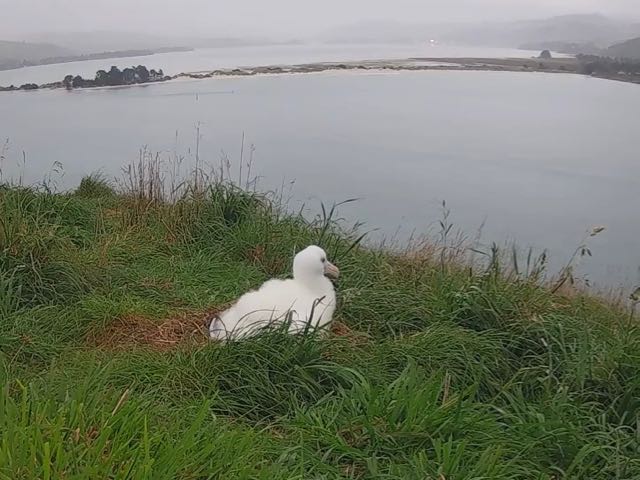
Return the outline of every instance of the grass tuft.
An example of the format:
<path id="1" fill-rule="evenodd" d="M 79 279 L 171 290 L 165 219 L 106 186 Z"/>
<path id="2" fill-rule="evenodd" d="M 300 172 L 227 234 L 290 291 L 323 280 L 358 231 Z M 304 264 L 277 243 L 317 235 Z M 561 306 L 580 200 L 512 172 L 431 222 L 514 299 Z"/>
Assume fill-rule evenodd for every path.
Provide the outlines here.
<path id="1" fill-rule="evenodd" d="M 88 176 L 83 177 L 78 187 L 74 193 L 77 196 L 83 198 L 107 198 L 114 197 L 116 193 L 111 183 L 100 173 L 95 173 Z"/>

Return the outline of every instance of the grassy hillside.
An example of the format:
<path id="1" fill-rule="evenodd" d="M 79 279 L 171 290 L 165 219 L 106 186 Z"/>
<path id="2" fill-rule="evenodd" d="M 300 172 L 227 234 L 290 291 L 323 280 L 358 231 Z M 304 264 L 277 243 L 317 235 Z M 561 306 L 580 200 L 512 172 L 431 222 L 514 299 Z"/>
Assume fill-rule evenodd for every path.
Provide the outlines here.
<path id="1" fill-rule="evenodd" d="M 72 51 L 55 45 L 43 43 L 34 43 L 7 41 L 0 41 L 0 63 L 12 61 L 36 61 L 45 58 L 70 55 L 74 53 Z"/>
<path id="2" fill-rule="evenodd" d="M 182 188 L 181 199 L 170 204 L 162 201 L 162 186 L 148 165 L 134 171 L 125 192 L 117 194 L 100 178 L 86 178 L 74 193 L 56 194 L 12 187 L 0 188 L 0 479 L 61 478 L 168 479 L 224 478 L 305 479 L 317 478 L 460 479 L 640 479 L 640 327 L 630 313 L 580 295 L 562 296 L 537 285 L 536 273 L 502 275 L 497 255 L 488 268 L 464 267 L 455 261 L 456 252 L 445 244 L 396 254 L 363 249 L 354 238 L 341 232 L 329 213 L 313 222 L 284 214 L 264 197 L 200 179 Z M 218 345 L 207 341 L 202 329 L 207 316 L 269 277 L 288 274 L 292 251 L 312 243 L 323 245 L 344 274 L 337 286 L 340 304 L 331 335 L 290 337 L 277 332 L 241 343 Z"/>
<path id="3" fill-rule="evenodd" d="M 606 51 L 606 55 L 617 58 L 626 58 L 631 59 L 640 60 L 640 37 L 633 39 L 609 47 Z"/>

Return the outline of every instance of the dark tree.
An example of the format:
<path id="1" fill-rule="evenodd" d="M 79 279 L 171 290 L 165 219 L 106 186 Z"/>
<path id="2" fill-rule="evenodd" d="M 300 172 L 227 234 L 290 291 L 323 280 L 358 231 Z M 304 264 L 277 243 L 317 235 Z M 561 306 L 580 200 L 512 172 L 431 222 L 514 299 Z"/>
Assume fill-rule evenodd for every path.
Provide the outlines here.
<path id="1" fill-rule="evenodd" d="M 539 58 L 542 59 L 551 59 L 553 58 L 551 52 L 548 50 L 543 50 L 540 55 Z"/>
<path id="2" fill-rule="evenodd" d="M 138 65 L 140 66 L 135 67 L 135 73 L 137 77 L 139 83 L 144 83 L 148 82 L 150 77 L 150 73 L 147 67 L 146 67 L 142 65 Z"/>
<path id="3" fill-rule="evenodd" d="M 626 59 L 619 59 L 607 57 L 602 57 L 591 55 L 578 55 L 577 57 L 580 62 L 582 72 L 586 74 L 591 74 L 608 75 L 612 74 L 619 75 L 636 75 L 640 73 L 640 62 Z"/>
<path id="4" fill-rule="evenodd" d="M 108 84 L 109 74 L 104 70 L 100 70 L 96 72 L 95 81 L 97 86 L 104 86 Z"/>
<path id="5" fill-rule="evenodd" d="M 137 76 L 136 72 L 137 71 L 132 68 L 125 68 L 122 72 L 123 82 L 124 84 L 128 84 L 128 85 L 132 84 L 137 83 Z"/>
<path id="6" fill-rule="evenodd" d="M 66 75 L 63 81 L 63 86 L 68 90 L 72 89 L 73 87 L 73 75 Z"/>
<path id="7" fill-rule="evenodd" d="M 84 85 L 84 80 L 81 76 L 77 75 L 79 76 L 75 76 L 72 81 L 72 87 L 75 88 L 82 88 Z"/>
<path id="8" fill-rule="evenodd" d="M 123 75 L 121 71 L 115 66 L 112 66 L 110 70 L 107 75 L 107 85 L 113 86 L 118 85 L 122 85 L 123 83 Z"/>

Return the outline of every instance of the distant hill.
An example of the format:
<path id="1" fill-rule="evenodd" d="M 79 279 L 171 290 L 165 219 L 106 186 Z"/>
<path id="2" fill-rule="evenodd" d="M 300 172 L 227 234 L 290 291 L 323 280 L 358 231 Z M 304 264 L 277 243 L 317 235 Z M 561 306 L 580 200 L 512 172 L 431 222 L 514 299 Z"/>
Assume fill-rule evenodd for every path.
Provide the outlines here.
<path id="1" fill-rule="evenodd" d="M 213 37 L 209 38 L 193 36 L 177 36 L 169 34 L 161 35 L 131 32 L 105 31 L 89 32 L 43 33 L 33 36 L 29 40 L 46 42 L 62 46 L 80 54 L 87 54 L 108 51 L 137 50 L 157 50 L 165 48 L 173 48 L 177 46 L 198 48 L 217 47 L 227 47 L 270 44 L 275 43 L 269 39 L 256 37 Z"/>
<path id="2" fill-rule="evenodd" d="M 592 43 L 588 44 L 561 42 L 536 42 L 522 45 L 521 48 L 529 50 L 542 50 L 546 49 L 558 52 L 577 55 L 585 55 L 640 60 L 640 37 L 615 44 L 606 48 L 602 48 L 598 47 Z"/>
<path id="3" fill-rule="evenodd" d="M 603 48 L 628 38 L 640 35 L 640 26 L 629 22 L 616 20 L 600 15 L 567 15 L 543 19 L 520 21 L 506 23 L 490 23 L 472 27 L 462 27 L 449 33 L 446 38 L 450 40 L 468 43 L 478 43 L 499 46 L 520 46 L 537 42 L 552 42 L 570 44 L 588 45 L 598 48 Z"/>
<path id="4" fill-rule="evenodd" d="M 62 32 L 42 33 L 28 37 L 29 41 L 45 42 L 61 46 L 78 54 L 85 54 L 108 51 L 155 49 L 180 45 L 189 46 L 174 37 L 130 32 L 108 31 L 97 31 L 93 32 Z"/>
<path id="5" fill-rule="evenodd" d="M 449 43 L 483 46 L 507 47 L 516 48 L 526 45 L 535 46 L 534 50 L 553 49 L 548 47 L 552 44 L 568 46 L 582 54 L 587 46 L 590 53 L 626 39 L 640 36 L 640 24 L 613 19 L 600 15 L 567 15 L 563 16 L 523 21 L 444 24 L 429 23 L 428 18 L 423 22 L 405 23 L 388 21 L 364 22 L 333 29 L 323 35 L 324 40 L 330 42 L 346 41 L 367 43 L 380 42 L 426 41 L 432 39 Z"/>
<path id="6" fill-rule="evenodd" d="M 48 57 L 36 60 L 27 60 L 23 59 L 17 60 L 0 61 L 0 71 L 13 69 L 32 66 L 56 64 L 94 60 L 113 59 L 117 58 L 138 57 L 148 56 L 160 53 L 193 51 L 191 47 L 168 47 L 154 50 L 130 50 L 101 52 L 88 54 L 64 56 Z"/>
<path id="7" fill-rule="evenodd" d="M 604 51 L 602 48 L 597 46 L 593 43 L 579 43 L 556 41 L 545 41 L 541 42 L 524 43 L 518 47 L 524 50 L 532 50 L 536 51 L 541 50 L 549 50 L 561 53 L 575 55 L 579 54 L 588 55 L 602 55 Z"/>
<path id="8" fill-rule="evenodd" d="M 44 33 L 33 35 L 26 41 L 0 41 L 0 71 L 28 66 L 100 59 L 150 55 L 156 53 L 183 51 L 188 51 L 194 48 L 247 46 L 273 44 L 269 39 L 256 37 L 247 38 L 219 37 L 206 38 L 150 34 L 126 32 L 95 31 L 91 32 Z"/>
<path id="9" fill-rule="evenodd" d="M 631 59 L 640 60 L 640 37 L 623 42 L 613 45 L 605 50 L 605 54 L 608 56 L 618 58 L 626 58 Z"/>
<path id="10" fill-rule="evenodd" d="M 10 41 L 4 41 L 0 40 L 0 63 L 4 62 L 25 60 L 30 61 L 36 61 L 45 58 L 51 57 L 72 55 L 74 51 L 55 45 L 47 43 L 34 43 Z"/>

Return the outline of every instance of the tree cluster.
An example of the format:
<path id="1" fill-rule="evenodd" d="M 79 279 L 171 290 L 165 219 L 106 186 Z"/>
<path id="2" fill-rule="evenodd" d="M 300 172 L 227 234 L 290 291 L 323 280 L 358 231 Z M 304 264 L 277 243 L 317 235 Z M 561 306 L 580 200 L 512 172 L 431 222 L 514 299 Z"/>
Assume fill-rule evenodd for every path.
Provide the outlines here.
<path id="1" fill-rule="evenodd" d="M 640 61 L 637 61 L 629 59 L 613 58 L 590 55 L 578 55 L 577 57 L 581 64 L 582 73 L 589 75 L 598 74 L 619 74 L 640 75 Z"/>
<path id="2" fill-rule="evenodd" d="M 162 70 L 148 70 L 146 66 L 140 65 L 136 67 L 125 68 L 124 71 L 113 65 L 109 71 L 101 70 L 97 71 L 94 79 L 85 79 L 80 76 L 67 75 L 62 82 L 64 87 L 68 89 L 94 87 L 111 86 L 140 84 L 159 81 L 166 79 Z"/>

